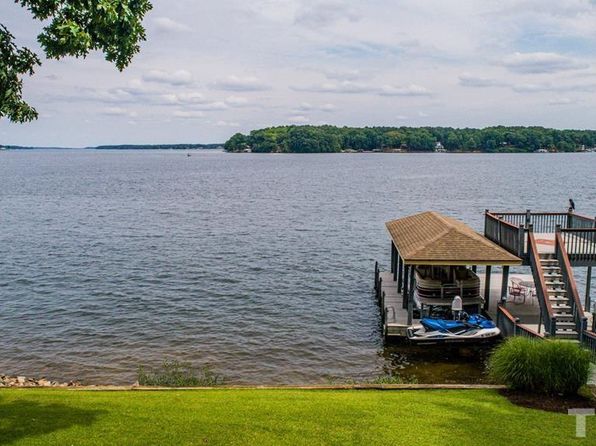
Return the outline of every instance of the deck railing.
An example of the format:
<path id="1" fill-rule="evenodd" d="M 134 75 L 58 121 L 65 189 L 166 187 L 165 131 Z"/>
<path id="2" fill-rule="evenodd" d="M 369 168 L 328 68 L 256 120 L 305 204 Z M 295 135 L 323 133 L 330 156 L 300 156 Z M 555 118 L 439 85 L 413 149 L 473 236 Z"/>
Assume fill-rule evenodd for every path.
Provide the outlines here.
<path id="1" fill-rule="evenodd" d="M 499 217 L 499 214 L 494 214 L 487 211 L 485 214 L 485 236 L 490 240 L 498 244 L 513 254 L 519 257 L 524 257 L 524 232 L 523 225 L 514 223 L 503 219 Z"/>
<path id="2" fill-rule="evenodd" d="M 569 213 L 568 222 L 566 228 L 569 229 L 587 229 L 596 228 L 596 218 L 592 218 L 584 216 L 574 213 Z"/>
<path id="3" fill-rule="evenodd" d="M 520 336 L 543 339 L 544 336 L 526 327 L 519 323 L 519 318 L 514 317 L 502 304 L 498 304 L 497 309 L 497 327 L 501 330 L 501 334 L 505 337 L 516 336 Z"/>
<path id="4" fill-rule="evenodd" d="M 561 227 L 560 231 L 563 241 L 570 259 L 574 264 L 579 263 L 584 263 L 589 264 L 596 261 L 596 228 L 582 228 L 562 229 Z"/>
<path id="5" fill-rule="evenodd" d="M 580 342 L 584 332 L 587 328 L 587 320 L 581 302 L 572 270 L 569 258 L 567 254 L 566 245 L 560 232 L 555 233 L 555 255 L 558 261 L 562 276 L 562 279 L 569 302 L 576 326 L 576 330 L 580 337 Z"/>
<path id="6" fill-rule="evenodd" d="M 511 224 L 515 226 L 524 226 L 527 228 L 529 224 L 532 224 L 536 233 L 554 233 L 557 225 L 565 229 L 587 229 L 596 228 L 596 218 L 588 217 L 572 212 L 552 213 L 554 212 L 532 212 L 528 210 L 525 212 L 486 212 L 497 219 Z"/>
<path id="7" fill-rule="evenodd" d="M 528 243 L 529 259 L 531 266 L 532 273 L 536 289 L 537 299 L 539 303 L 543 322 L 546 330 L 553 337 L 556 333 L 556 318 L 549 299 L 549 296 L 543 271 L 540 265 L 540 261 L 536 241 L 532 229 L 532 225 L 530 225 L 528 232 Z"/>
<path id="8" fill-rule="evenodd" d="M 526 238 L 526 234 L 531 224 L 535 233 L 555 233 L 560 229 L 572 264 L 579 266 L 583 265 L 588 266 L 596 261 L 596 219 L 569 212 L 563 213 L 541 212 L 494 212 L 486 210 L 485 215 L 485 237 L 498 244 L 513 254 L 528 262 L 529 248 Z"/>
<path id="9" fill-rule="evenodd" d="M 592 362 L 596 363 L 596 333 L 588 330 L 584 330 L 583 335 L 580 341 L 582 346 L 589 350 L 592 354 Z"/>

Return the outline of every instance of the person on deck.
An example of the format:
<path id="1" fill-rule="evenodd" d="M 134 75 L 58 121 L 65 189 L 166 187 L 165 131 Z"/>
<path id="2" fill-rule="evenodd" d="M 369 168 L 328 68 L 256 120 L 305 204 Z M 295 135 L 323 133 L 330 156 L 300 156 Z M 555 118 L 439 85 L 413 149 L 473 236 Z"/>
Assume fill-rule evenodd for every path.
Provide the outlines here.
<path id="1" fill-rule="evenodd" d="M 575 204 L 573 200 L 573 199 L 570 198 L 569 201 L 569 205 L 568 212 L 574 212 L 575 210 Z"/>

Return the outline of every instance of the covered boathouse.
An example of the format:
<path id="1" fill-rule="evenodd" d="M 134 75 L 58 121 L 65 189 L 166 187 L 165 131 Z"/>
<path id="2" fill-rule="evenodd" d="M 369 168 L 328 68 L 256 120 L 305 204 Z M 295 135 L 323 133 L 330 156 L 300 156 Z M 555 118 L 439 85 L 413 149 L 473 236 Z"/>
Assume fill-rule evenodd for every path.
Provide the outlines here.
<path id="1" fill-rule="evenodd" d="M 424 212 L 418 214 L 387 222 L 386 226 L 391 238 L 391 268 L 389 272 L 380 272 L 377 264 L 375 268 L 375 287 L 382 311 L 384 337 L 405 337 L 409 326 L 418 322 L 418 319 L 442 307 L 450 308 L 452 300 L 456 295 L 462 298 L 464 310 L 470 313 L 488 312 L 491 292 L 491 274 L 493 265 L 502 267 L 500 296 L 507 296 L 509 266 L 522 265 L 521 259 L 478 233 L 462 222 L 435 212 Z M 481 278 L 476 274 L 478 266 L 483 266 L 485 272 L 481 286 Z"/>

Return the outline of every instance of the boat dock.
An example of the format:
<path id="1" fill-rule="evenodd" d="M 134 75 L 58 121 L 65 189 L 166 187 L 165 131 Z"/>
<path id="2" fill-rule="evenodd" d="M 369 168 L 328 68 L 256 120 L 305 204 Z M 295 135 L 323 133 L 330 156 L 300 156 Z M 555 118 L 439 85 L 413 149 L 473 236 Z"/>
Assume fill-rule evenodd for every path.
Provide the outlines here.
<path id="1" fill-rule="evenodd" d="M 504 335 L 520 335 L 578 340 L 596 352 L 596 339 L 595 320 L 591 311 L 591 269 L 596 263 L 596 219 L 585 217 L 572 213 L 494 213 L 487 210 L 485 214 L 485 235 L 478 234 L 462 222 L 434 212 L 425 212 L 386 223 L 391 239 L 391 268 L 384 272 L 375 264 L 375 292 L 381 309 L 384 336 L 388 339 L 404 338 L 407 334 L 407 328 L 416 324 L 434 308 L 440 306 L 449 307 L 455 295 L 462 296 L 465 311 L 482 313 L 494 319 Z M 587 267 L 586 290 L 580 295 L 573 276 L 573 268 Z"/>

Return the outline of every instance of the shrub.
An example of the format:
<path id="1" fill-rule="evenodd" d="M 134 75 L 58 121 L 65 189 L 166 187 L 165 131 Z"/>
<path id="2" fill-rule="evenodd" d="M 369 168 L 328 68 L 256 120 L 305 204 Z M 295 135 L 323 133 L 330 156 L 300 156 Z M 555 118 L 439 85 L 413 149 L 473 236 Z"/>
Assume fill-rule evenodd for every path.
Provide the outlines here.
<path id="1" fill-rule="evenodd" d="M 515 337 L 507 340 L 496 349 L 490 358 L 488 366 L 490 377 L 494 380 L 505 384 L 512 389 L 537 393 L 554 394 L 575 394 L 581 387 L 587 383 L 590 364 L 590 353 L 571 342 L 551 340 L 546 341 Z"/>
<path id="2" fill-rule="evenodd" d="M 215 386 L 223 384 L 223 377 L 215 373 L 206 365 L 198 371 L 194 369 L 190 363 L 185 363 L 175 360 L 169 361 L 165 359 L 161 366 L 158 370 L 147 371 L 140 365 L 138 372 L 138 381 L 140 385 L 149 386 L 178 387 L 210 386 Z"/>

